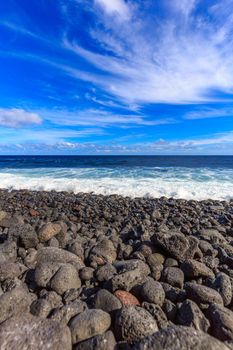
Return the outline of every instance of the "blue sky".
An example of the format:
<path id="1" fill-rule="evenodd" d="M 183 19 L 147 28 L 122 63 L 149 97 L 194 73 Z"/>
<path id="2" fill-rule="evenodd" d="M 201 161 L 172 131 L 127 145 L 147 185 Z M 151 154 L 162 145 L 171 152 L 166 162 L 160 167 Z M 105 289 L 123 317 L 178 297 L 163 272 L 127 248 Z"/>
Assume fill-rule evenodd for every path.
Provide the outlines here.
<path id="1" fill-rule="evenodd" d="M 0 2 L 0 154 L 233 154 L 233 0 L 27 0 L 9 0 Z"/>

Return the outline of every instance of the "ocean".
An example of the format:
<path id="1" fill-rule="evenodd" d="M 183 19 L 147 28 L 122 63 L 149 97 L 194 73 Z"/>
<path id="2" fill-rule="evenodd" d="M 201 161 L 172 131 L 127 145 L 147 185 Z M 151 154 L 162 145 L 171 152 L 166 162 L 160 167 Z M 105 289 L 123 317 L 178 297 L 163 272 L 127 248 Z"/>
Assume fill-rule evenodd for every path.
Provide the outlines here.
<path id="1" fill-rule="evenodd" d="M 92 192 L 105 195 L 116 194 L 133 197 L 168 197 L 201 200 L 207 199 L 228 200 L 233 198 L 233 156 L 0 156 L 0 187 L 8 190 L 17 189 L 68 191 L 75 193 L 84 192 Z"/>

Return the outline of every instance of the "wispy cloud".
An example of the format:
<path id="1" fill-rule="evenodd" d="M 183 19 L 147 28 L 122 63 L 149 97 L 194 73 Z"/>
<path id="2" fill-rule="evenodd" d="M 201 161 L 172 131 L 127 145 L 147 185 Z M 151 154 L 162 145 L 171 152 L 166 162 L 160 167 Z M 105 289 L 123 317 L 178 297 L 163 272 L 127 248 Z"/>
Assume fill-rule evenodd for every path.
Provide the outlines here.
<path id="1" fill-rule="evenodd" d="M 95 39 L 102 43 L 103 47 L 108 47 L 109 41 L 112 54 L 107 53 L 97 53 L 81 47 L 75 40 L 70 41 L 65 39 L 64 46 L 83 58 L 101 71 L 110 74 L 108 79 L 102 79 L 94 73 L 89 73 L 89 79 L 98 84 L 101 88 L 124 101 L 140 103 L 195 103 L 214 100 L 211 92 L 218 90 L 225 92 L 231 92 L 233 88 L 233 73 L 232 62 L 233 58 L 232 41 L 229 36 L 232 23 L 231 14 L 226 15 L 223 22 L 221 13 L 212 10 L 211 4 L 203 14 L 194 14 L 198 7 L 198 1 L 183 1 L 168 2 L 172 8 L 188 17 L 188 21 L 183 21 L 181 16 L 174 16 L 172 11 L 168 11 L 166 19 L 157 17 L 154 22 L 146 15 L 144 22 L 134 19 L 144 16 L 134 6 L 134 15 L 131 20 L 124 23 L 119 23 L 112 21 L 107 21 L 103 16 L 104 29 L 95 33 Z M 104 3 L 113 3 L 109 1 L 98 0 Z M 210 11 L 213 18 L 210 22 Z M 228 0 L 228 5 L 233 2 Z"/>
<path id="2" fill-rule="evenodd" d="M 17 152 L 24 151 L 41 151 L 39 152 L 47 151 L 52 153 L 61 151 L 68 152 L 77 152 L 89 154 L 133 154 L 137 153 L 144 154 L 152 154 L 161 153 L 165 154 L 194 153 L 209 151 L 214 153 L 218 150 L 225 150 L 227 154 L 232 154 L 233 150 L 233 131 L 222 133 L 205 136 L 194 139 L 184 139 L 172 141 L 161 139 L 152 142 L 124 144 L 115 142 L 102 143 L 92 142 L 77 142 L 67 141 L 47 142 L 43 139 L 38 143 L 31 143 L 29 142 L 21 144 L 20 143 L 14 144 L 13 143 L 9 144 L 0 143 L 0 151 L 9 150 L 17 150 Z"/>
<path id="3" fill-rule="evenodd" d="M 167 0 L 168 6 L 169 7 L 175 11 L 180 15 L 180 14 L 184 14 L 183 15 L 186 19 L 196 7 L 199 0 L 175 0 L 171 1 Z"/>
<path id="4" fill-rule="evenodd" d="M 138 110 L 138 106 L 137 105 L 133 105 L 129 106 L 112 100 L 106 96 L 102 96 L 102 98 L 101 99 L 97 97 L 93 94 L 87 93 L 85 96 L 86 99 L 93 102 L 98 105 L 106 107 L 115 108 L 125 109 L 130 110 L 128 109 L 137 111 Z"/>
<path id="5" fill-rule="evenodd" d="M 130 12 L 129 8 L 124 0 L 94 0 L 96 4 L 102 7 L 105 12 L 109 15 L 118 15 L 121 19 L 128 20 L 130 17 Z"/>
<path id="6" fill-rule="evenodd" d="M 100 128 L 84 128 L 77 130 L 72 129 L 63 127 L 58 129 L 52 126 L 48 126 L 45 128 L 36 128 L 38 129 L 26 128 L 26 127 L 20 130 L 20 132 L 16 129 L 8 128 L 0 129 L 1 138 L 0 143 L 3 144 L 7 144 L 11 145 L 16 144 L 27 145 L 28 143 L 38 145 L 42 143 L 45 143 L 50 145 L 61 142 L 68 142 L 73 139 L 79 140 L 87 138 L 93 136 L 102 136 L 106 133 Z"/>
<path id="7" fill-rule="evenodd" d="M 14 23 L 6 21 L 1 21 L 0 19 L 0 26 L 6 27 L 6 28 L 23 35 L 31 37 L 35 39 L 41 40 L 45 40 L 43 37 L 43 39 L 39 36 L 32 32 L 22 25 L 17 25 Z"/>
<path id="8" fill-rule="evenodd" d="M 222 99 L 213 92 L 219 91 L 223 93 L 233 94 L 233 65 L 232 32 L 233 18 L 231 11 L 233 0 L 227 0 L 224 4 L 219 0 L 214 5 L 204 3 L 205 11 L 199 12 L 200 0 L 161 1 L 167 16 L 160 17 L 156 11 L 152 14 L 143 11 L 143 6 L 139 7 L 136 2 L 120 0 L 90 0 L 85 9 L 95 15 L 95 25 L 88 25 L 88 40 L 92 41 L 91 49 L 82 45 L 79 37 L 72 34 L 75 29 L 74 23 L 69 21 L 69 11 L 66 11 L 66 17 L 62 20 L 66 23 L 64 35 L 53 41 L 53 45 L 60 48 L 60 56 L 56 61 L 44 56 L 28 55 L 23 52 L 22 57 L 33 60 L 39 60 L 45 64 L 49 64 L 75 79 L 89 82 L 115 98 L 121 103 L 134 104 L 167 103 L 183 104 L 198 103 L 220 100 Z M 81 67 L 70 58 L 69 53 L 76 54 L 78 63 L 83 58 L 89 65 Z M 115 13 L 116 17 L 127 18 L 127 21 L 115 21 L 112 17 Z M 65 5 L 67 7 L 78 0 L 71 0 Z M 24 27 L 23 32 L 33 34 Z M 6 24 L 13 29 L 15 25 Z M 99 7 L 103 11 L 96 11 Z M 72 17 L 76 15 L 72 11 Z"/>
<path id="9" fill-rule="evenodd" d="M 149 118 L 141 113 L 135 114 L 121 114 L 116 112 L 112 112 L 104 109 L 82 109 L 84 110 L 68 111 L 61 111 L 57 110 L 51 111 L 40 111 L 44 118 L 52 122 L 57 125 L 70 126 L 86 126 L 95 127 L 97 126 L 103 128 L 114 126 L 118 128 L 128 126 L 132 127 L 137 126 L 151 126 L 173 124 L 177 122 L 174 118 L 168 118 L 170 117 L 163 118 L 154 116 L 154 118 Z"/>
<path id="10" fill-rule="evenodd" d="M 198 147 L 202 146 L 202 147 L 214 145 L 215 146 L 221 145 L 221 146 L 230 144 L 233 152 L 233 131 L 229 131 L 231 132 L 224 133 L 220 133 L 204 137 L 194 139 L 190 139 L 174 141 L 170 141 L 160 140 L 150 144 L 151 149 L 158 149 L 156 148 L 165 149 L 184 149 L 194 149 L 194 150 Z"/>
<path id="11" fill-rule="evenodd" d="M 233 108 L 207 108 L 203 109 L 197 110 L 190 112 L 188 112 L 184 117 L 184 119 L 192 120 L 203 119 L 217 118 L 228 117 L 233 117 Z"/>
<path id="12" fill-rule="evenodd" d="M 38 125 L 42 123 L 42 119 L 37 113 L 33 113 L 25 110 L 23 109 L 18 109 L 14 108 L 10 109 L 6 109 L 0 108 L 0 126 L 15 128 L 18 128 L 29 125 Z"/>

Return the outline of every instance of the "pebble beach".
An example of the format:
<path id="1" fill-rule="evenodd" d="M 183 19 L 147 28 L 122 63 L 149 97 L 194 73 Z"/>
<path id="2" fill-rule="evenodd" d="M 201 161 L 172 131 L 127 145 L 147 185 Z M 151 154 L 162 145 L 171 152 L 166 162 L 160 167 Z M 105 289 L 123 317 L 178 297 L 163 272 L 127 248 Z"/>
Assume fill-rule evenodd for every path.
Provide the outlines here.
<path id="1" fill-rule="evenodd" d="M 107 196 L 83 193 L 75 194 L 66 192 L 12 191 L 0 190 L 0 349 L 5 350 L 21 349 L 102 350 L 134 349 L 199 350 L 233 349 L 233 305 L 232 298 L 233 276 L 233 202 L 208 200 L 200 201 L 167 198 L 153 199 L 124 197 L 117 195 Z"/>

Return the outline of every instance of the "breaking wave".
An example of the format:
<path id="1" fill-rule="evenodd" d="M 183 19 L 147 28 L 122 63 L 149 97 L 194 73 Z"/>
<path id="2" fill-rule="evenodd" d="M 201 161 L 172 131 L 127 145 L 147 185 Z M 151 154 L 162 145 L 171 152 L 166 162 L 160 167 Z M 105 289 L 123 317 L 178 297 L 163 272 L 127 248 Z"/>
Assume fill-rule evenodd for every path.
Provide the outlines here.
<path id="1" fill-rule="evenodd" d="M 215 169 L 211 168 L 160 167 L 136 167 L 132 168 L 126 167 L 119 167 L 117 168 L 56 168 L 12 169 L 14 168 L 1 169 L 0 176 L 0 187 L 7 189 L 18 189 L 67 191 L 76 193 L 83 192 L 92 192 L 105 195 L 116 194 L 133 197 L 159 197 L 163 196 L 177 198 L 201 200 L 207 199 L 226 200 L 233 198 L 233 169 L 219 168 Z"/>

